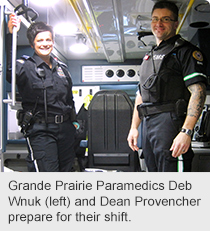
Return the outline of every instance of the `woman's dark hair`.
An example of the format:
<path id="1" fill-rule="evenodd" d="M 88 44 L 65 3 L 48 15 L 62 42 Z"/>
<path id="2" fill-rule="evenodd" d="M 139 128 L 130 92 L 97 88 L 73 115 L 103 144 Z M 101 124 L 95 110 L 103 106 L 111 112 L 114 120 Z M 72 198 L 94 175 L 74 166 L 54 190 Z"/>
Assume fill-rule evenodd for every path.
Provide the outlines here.
<path id="1" fill-rule="evenodd" d="M 38 33 L 47 31 L 51 32 L 53 41 L 54 39 L 54 34 L 52 26 L 49 25 L 43 22 L 35 22 L 31 24 L 27 30 L 27 37 L 31 46 L 34 46 L 34 40 L 36 36 Z"/>
<path id="2" fill-rule="evenodd" d="M 172 13 L 173 11 L 174 16 L 174 20 L 178 21 L 178 14 L 179 10 L 177 6 L 174 2 L 164 1 L 158 1 L 158 3 L 157 1 L 153 7 L 152 12 L 152 14 L 154 10 L 157 9 L 161 9 L 165 8 L 171 11 Z"/>

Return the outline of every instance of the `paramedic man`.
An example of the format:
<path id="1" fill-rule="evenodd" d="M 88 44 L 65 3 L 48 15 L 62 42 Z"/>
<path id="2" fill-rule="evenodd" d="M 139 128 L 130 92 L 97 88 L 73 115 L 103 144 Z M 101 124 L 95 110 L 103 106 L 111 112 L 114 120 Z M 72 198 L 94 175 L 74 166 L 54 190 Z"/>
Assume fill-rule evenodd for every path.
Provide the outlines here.
<path id="1" fill-rule="evenodd" d="M 199 49 L 188 42 L 182 39 L 180 35 L 176 35 L 176 30 L 178 26 L 178 8 L 174 3 L 165 1 L 158 1 L 154 6 L 152 10 L 152 17 L 151 28 L 156 40 L 156 45 L 149 54 L 145 55 L 140 68 L 140 77 L 139 92 L 136 97 L 135 104 L 131 126 L 127 139 L 129 145 L 132 150 L 137 151 L 138 128 L 141 122 L 143 122 L 142 141 L 142 146 L 143 154 L 148 171 L 171 172 L 177 171 L 178 157 L 183 159 L 184 167 L 183 171 L 191 171 L 191 164 L 194 153 L 191 148 L 191 133 L 202 111 L 206 95 L 206 61 Z M 180 109 L 182 113 L 186 101 L 186 112 L 178 115 Z"/>
<path id="2" fill-rule="evenodd" d="M 74 103 L 72 93 L 72 83 L 70 75 L 65 64 L 57 61 L 51 56 L 54 42 L 54 36 L 52 27 L 42 22 L 36 22 L 31 24 L 27 31 L 27 35 L 30 45 L 34 49 L 34 53 L 32 57 L 19 58 L 16 63 L 16 81 L 19 92 L 22 98 L 22 105 L 24 112 L 31 112 L 35 115 L 32 123 L 25 132 L 26 141 L 28 146 L 29 154 L 27 158 L 28 171 L 47 172 L 70 172 L 73 165 L 75 156 L 74 149 L 74 137 L 76 128 L 73 124 L 76 117 Z M 20 21 L 15 14 L 11 14 L 8 24 L 9 31 L 8 40 L 11 40 L 11 34 L 14 26 L 20 27 Z M 11 82 L 11 42 L 8 42 L 8 46 L 7 50 L 8 56 L 7 80 Z"/>

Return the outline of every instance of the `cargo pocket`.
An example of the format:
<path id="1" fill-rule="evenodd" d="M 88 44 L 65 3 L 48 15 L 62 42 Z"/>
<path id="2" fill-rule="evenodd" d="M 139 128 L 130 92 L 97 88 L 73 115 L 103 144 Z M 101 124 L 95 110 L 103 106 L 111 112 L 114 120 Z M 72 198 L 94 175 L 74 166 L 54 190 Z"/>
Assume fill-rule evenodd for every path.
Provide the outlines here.
<path id="1" fill-rule="evenodd" d="M 36 156 L 35 157 L 33 153 L 32 153 L 28 155 L 26 159 L 28 167 L 29 172 L 38 172 L 42 171 L 40 172 L 46 171 L 45 156 L 45 152 L 43 151 L 39 151 L 41 152 L 36 152 Z"/>
<path id="2" fill-rule="evenodd" d="M 178 158 L 174 158 L 172 155 L 172 151 L 166 150 L 162 151 L 164 152 L 163 155 L 163 159 L 162 172 L 177 172 Z"/>

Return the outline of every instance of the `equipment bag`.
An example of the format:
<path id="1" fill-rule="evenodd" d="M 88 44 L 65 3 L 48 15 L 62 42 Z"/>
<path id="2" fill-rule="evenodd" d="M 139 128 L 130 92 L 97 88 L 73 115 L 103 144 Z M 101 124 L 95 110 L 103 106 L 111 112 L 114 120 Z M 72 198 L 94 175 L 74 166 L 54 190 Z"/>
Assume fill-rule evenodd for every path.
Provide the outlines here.
<path id="1" fill-rule="evenodd" d="M 208 141 L 210 141 L 210 108 L 209 106 L 205 114 L 204 119 L 204 134 L 207 138 Z"/>

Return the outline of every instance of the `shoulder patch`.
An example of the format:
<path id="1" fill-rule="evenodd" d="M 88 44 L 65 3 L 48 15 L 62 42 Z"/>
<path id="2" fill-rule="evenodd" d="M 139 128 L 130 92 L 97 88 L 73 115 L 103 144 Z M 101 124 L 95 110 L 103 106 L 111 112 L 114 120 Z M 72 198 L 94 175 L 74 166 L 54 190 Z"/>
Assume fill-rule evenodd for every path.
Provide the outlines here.
<path id="1" fill-rule="evenodd" d="M 201 62 L 203 61 L 203 56 L 201 52 L 196 50 L 197 51 L 192 52 L 194 53 L 192 54 L 195 59 Z"/>
<path id="2" fill-rule="evenodd" d="M 59 66 L 57 66 L 57 72 L 60 77 L 66 77 L 61 67 Z"/>

